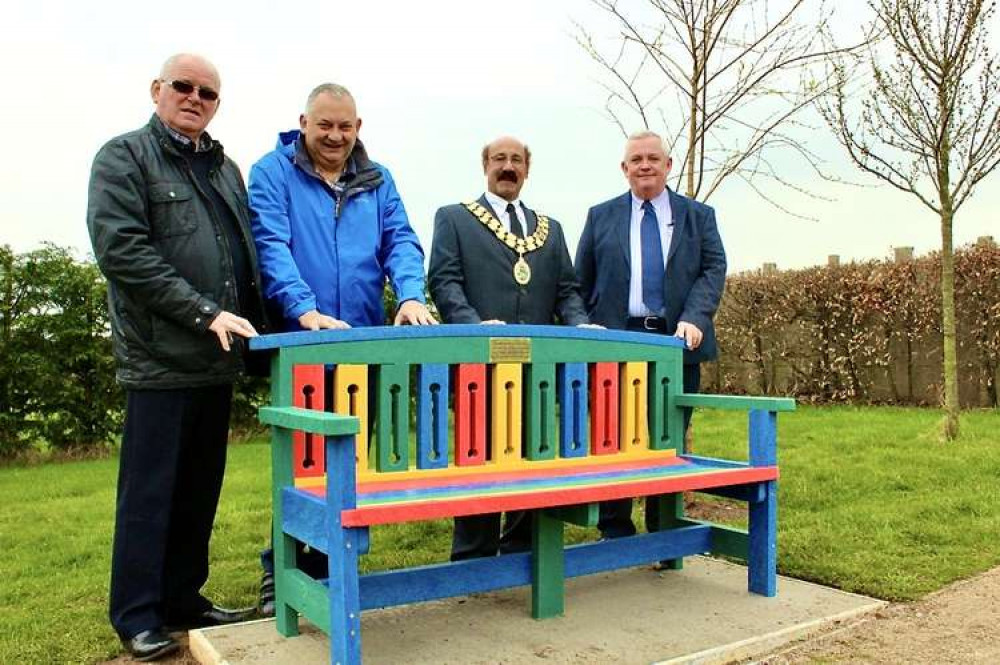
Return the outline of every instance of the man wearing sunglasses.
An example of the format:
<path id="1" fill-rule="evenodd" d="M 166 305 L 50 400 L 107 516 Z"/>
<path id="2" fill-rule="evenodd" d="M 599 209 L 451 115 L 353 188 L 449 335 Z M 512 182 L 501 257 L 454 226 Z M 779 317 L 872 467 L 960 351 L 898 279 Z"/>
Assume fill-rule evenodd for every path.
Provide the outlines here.
<path id="1" fill-rule="evenodd" d="M 87 220 L 97 262 L 108 280 L 111 327 L 118 382 L 126 389 L 126 413 L 121 452 L 112 561 L 109 617 L 130 654 L 141 661 L 155 660 L 179 648 L 169 631 L 249 619 L 250 611 L 220 609 L 200 594 L 209 572 L 208 546 L 224 473 L 233 382 L 244 369 L 245 339 L 256 335 L 264 312 L 257 286 L 256 252 L 250 234 L 246 195 L 240 171 L 205 130 L 219 108 L 220 79 L 214 66 L 199 56 L 181 54 L 169 58 L 150 88 L 155 111 L 147 126 L 113 139 L 103 146 L 94 160 L 90 184 Z"/>

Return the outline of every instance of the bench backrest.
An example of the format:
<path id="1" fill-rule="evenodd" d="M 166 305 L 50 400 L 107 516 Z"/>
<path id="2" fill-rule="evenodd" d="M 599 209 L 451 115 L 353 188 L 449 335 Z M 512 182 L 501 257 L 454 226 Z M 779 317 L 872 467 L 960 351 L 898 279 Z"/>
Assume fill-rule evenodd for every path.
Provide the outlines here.
<path id="1" fill-rule="evenodd" d="M 356 448 L 358 481 L 384 473 L 439 474 L 472 472 L 476 469 L 539 469 L 571 459 L 594 458 L 595 463 L 610 461 L 608 455 L 632 458 L 677 454 L 683 436 L 682 415 L 674 399 L 682 393 L 682 341 L 662 335 L 548 326 L 447 325 L 431 327 L 393 327 L 278 334 L 253 340 L 252 348 L 277 350 L 272 359 L 272 405 L 324 410 L 357 416 L 361 422 Z M 296 431 L 293 467 L 297 485 L 319 480 L 325 473 L 322 438 Z M 410 447 L 411 423 L 415 424 L 415 448 Z M 374 426 L 374 446 L 369 445 L 370 426 Z"/>

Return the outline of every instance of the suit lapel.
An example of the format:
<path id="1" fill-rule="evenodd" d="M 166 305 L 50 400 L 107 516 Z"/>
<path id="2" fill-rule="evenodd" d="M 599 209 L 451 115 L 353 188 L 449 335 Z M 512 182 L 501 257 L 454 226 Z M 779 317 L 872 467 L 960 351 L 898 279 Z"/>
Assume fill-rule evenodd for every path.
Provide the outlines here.
<path id="1" fill-rule="evenodd" d="M 669 265 L 670 261 L 676 252 L 683 235 L 687 217 L 688 203 L 687 199 L 678 195 L 671 190 L 667 189 L 670 204 L 673 227 L 669 249 L 665 265 Z"/>
<path id="2" fill-rule="evenodd" d="M 525 237 L 529 236 L 533 233 L 537 226 L 537 214 L 526 206 L 522 200 L 521 205 L 525 215 Z"/>
<path id="3" fill-rule="evenodd" d="M 614 205 L 611 216 L 612 220 L 619 242 L 626 267 L 630 269 L 630 238 L 631 216 L 631 192 L 626 192 L 624 195 L 618 198 Z"/>

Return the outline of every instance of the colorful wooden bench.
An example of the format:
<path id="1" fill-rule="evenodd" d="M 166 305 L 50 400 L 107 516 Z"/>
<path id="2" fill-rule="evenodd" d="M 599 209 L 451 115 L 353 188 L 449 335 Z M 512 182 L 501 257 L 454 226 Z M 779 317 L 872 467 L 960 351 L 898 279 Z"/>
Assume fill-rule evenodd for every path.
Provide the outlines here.
<path id="1" fill-rule="evenodd" d="M 361 663 L 361 611 L 528 584 L 532 586 L 532 615 L 540 619 L 563 614 L 564 578 L 665 560 L 678 569 L 684 556 L 711 552 L 746 559 L 749 591 L 771 597 L 776 594 L 776 412 L 795 409 L 791 399 L 683 394 L 681 342 L 663 335 L 547 326 L 488 326 L 456 325 L 287 333 L 256 338 L 250 348 L 272 351 L 271 405 L 260 409 L 260 420 L 272 426 L 274 539 L 278 631 L 285 636 L 297 636 L 299 614 L 330 636 L 331 664 Z M 534 509 L 531 552 L 360 575 L 357 559 L 368 551 L 370 526 L 496 512 Z M 749 463 L 680 455 L 683 437 L 682 406 L 749 410 Z M 596 526 L 599 501 L 660 494 L 660 532 L 564 547 L 564 522 Z M 684 518 L 683 491 L 701 491 L 748 502 L 749 531 Z M 295 539 L 329 555 L 329 578 L 315 581 L 296 567 Z M 411 405 L 415 404 L 415 446 L 411 446 Z M 374 445 L 368 445 L 369 419 L 374 423 Z"/>

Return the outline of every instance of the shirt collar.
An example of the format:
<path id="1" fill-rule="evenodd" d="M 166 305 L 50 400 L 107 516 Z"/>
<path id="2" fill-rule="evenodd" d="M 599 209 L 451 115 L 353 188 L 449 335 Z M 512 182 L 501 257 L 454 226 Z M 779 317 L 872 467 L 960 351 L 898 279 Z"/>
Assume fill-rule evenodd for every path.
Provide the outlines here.
<path id="1" fill-rule="evenodd" d="M 180 147 L 191 149 L 195 152 L 202 152 L 210 150 L 212 145 L 212 140 L 207 132 L 202 132 L 196 146 L 192 139 L 174 129 L 165 122 L 162 123 L 171 139 Z"/>
<path id="2" fill-rule="evenodd" d="M 522 207 L 522 204 L 518 198 L 509 202 L 501 197 L 489 191 L 484 192 L 488 203 L 493 207 L 495 211 L 505 211 L 508 204 L 513 204 L 515 207 L 515 211 L 518 207 Z"/>
<path id="3" fill-rule="evenodd" d="M 650 201 L 656 209 L 670 209 L 668 190 L 665 188 L 660 194 L 650 200 Z M 644 199 L 638 198 L 633 191 L 631 195 L 633 213 L 636 209 L 643 207 Z"/>

